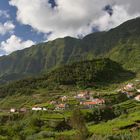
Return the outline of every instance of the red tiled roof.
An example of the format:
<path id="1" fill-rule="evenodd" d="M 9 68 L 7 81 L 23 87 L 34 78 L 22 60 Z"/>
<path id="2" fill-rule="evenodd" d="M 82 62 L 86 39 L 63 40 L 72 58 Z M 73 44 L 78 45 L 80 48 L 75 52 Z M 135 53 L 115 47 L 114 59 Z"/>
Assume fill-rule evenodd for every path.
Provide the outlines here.
<path id="1" fill-rule="evenodd" d="M 85 102 L 82 104 L 87 105 L 94 105 L 98 103 L 96 102 Z"/>

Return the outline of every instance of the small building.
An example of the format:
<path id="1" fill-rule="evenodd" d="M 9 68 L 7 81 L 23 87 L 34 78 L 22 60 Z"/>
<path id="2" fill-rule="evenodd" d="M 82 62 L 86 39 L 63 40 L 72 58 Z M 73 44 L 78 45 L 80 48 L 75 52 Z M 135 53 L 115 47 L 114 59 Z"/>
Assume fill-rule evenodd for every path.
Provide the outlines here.
<path id="1" fill-rule="evenodd" d="M 98 104 L 96 102 L 92 101 L 86 101 L 88 102 L 79 103 L 82 105 L 87 108 L 92 108 L 96 106 Z"/>
<path id="2" fill-rule="evenodd" d="M 56 105 L 55 111 L 56 110 L 64 110 L 69 107 L 68 106 L 67 104 L 61 104 L 63 103 Z"/>
<path id="3" fill-rule="evenodd" d="M 100 99 L 96 98 L 96 99 L 91 100 L 97 103 L 95 104 L 104 104 L 105 102 L 105 100 L 104 99 Z"/>
<path id="4" fill-rule="evenodd" d="M 43 111 L 47 111 L 47 108 L 43 107 L 42 109 Z"/>
<path id="5" fill-rule="evenodd" d="M 84 94 L 80 94 L 82 93 L 79 94 L 75 97 L 80 98 L 84 98 Z"/>
<path id="6" fill-rule="evenodd" d="M 50 101 L 50 104 L 53 105 L 57 104 L 57 102 L 55 101 Z"/>
<path id="7" fill-rule="evenodd" d="M 15 108 L 11 108 L 10 111 L 12 113 L 16 112 L 17 110 Z"/>
<path id="8" fill-rule="evenodd" d="M 96 106 L 97 105 L 101 105 L 105 103 L 105 100 L 104 99 L 100 99 L 96 98 L 98 99 L 93 99 L 92 101 L 80 102 L 80 105 L 84 105 L 85 107 L 92 108 Z"/>
<path id="9" fill-rule="evenodd" d="M 140 89 L 137 89 L 137 92 L 140 93 Z"/>
<path id="10" fill-rule="evenodd" d="M 61 101 L 63 102 L 67 101 L 67 96 L 63 96 L 62 98 L 61 96 Z"/>
<path id="11" fill-rule="evenodd" d="M 126 91 L 131 91 L 135 90 L 134 84 L 130 83 L 126 85 L 123 89 Z"/>
<path id="12" fill-rule="evenodd" d="M 140 95 L 137 95 L 135 98 L 136 101 L 140 101 Z"/>
<path id="13" fill-rule="evenodd" d="M 33 108 L 32 106 L 32 111 L 41 111 L 43 109 L 41 107 L 35 106 Z"/>
<path id="14" fill-rule="evenodd" d="M 90 95 L 89 91 L 83 91 L 78 94 L 77 93 L 77 97 L 76 95 L 75 98 L 80 99 L 90 99 Z"/>

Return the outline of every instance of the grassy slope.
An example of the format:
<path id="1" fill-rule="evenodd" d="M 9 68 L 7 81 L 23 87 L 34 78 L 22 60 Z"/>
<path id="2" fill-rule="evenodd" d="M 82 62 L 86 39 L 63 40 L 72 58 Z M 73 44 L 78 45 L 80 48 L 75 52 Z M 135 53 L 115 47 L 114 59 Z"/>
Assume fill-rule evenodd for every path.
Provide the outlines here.
<path id="1" fill-rule="evenodd" d="M 29 122 L 32 122 L 33 119 L 37 117 L 42 120 L 46 122 L 49 121 L 50 125 L 51 126 L 53 126 L 55 121 L 55 123 L 67 118 L 71 116 L 71 111 L 65 111 L 67 112 L 59 113 L 53 112 L 49 113 L 48 112 L 44 113 L 31 113 L 25 115 L 23 119 L 12 121 L 14 120 L 12 120 L 8 122 L 3 125 L 10 135 L 13 135 L 13 139 L 20 139 L 15 137 L 17 135 L 21 133 L 33 138 L 38 140 L 42 140 L 43 134 L 41 133 L 45 133 L 50 134 L 57 137 L 57 136 L 64 135 L 69 137 L 74 135 L 76 131 L 72 130 L 68 131 L 60 132 L 55 131 L 52 127 L 50 127 L 46 124 L 38 130 L 38 128 L 34 128 Z M 123 135 L 127 134 L 129 135 L 131 134 L 129 129 L 125 128 L 120 130 L 120 128 L 135 124 L 137 122 L 134 122 L 140 120 L 140 116 L 139 118 L 140 113 L 139 111 L 140 107 L 140 103 L 133 100 L 128 100 L 117 104 L 120 106 L 126 109 L 127 109 L 128 113 L 117 118 L 106 122 L 102 122 L 99 124 L 93 124 L 91 123 L 87 124 L 89 131 L 95 135 L 103 135 L 101 136 L 108 135 L 123 134 Z M 25 106 L 30 108 L 35 104 L 44 105 L 42 106 L 46 105 L 49 100 L 54 100 L 56 97 L 64 95 L 72 96 L 76 94 L 78 90 L 73 89 L 69 90 L 48 91 L 47 89 L 36 89 L 37 94 L 29 95 L 18 95 L 8 96 L 4 99 L 0 99 L 0 106 L 5 108 L 14 107 L 18 108 Z M 108 86 L 104 86 L 97 89 L 89 89 L 92 91 L 100 93 L 101 97 L 107 95 L 109 99 L 109 95 L 113 96 L 117 95 L 116 90 L 122 86 L 122 82 L 121 84 L 116 84 Z M 9 113 L 7 114 L 0 113 L 0 116 L 9 116 Z M 19 130 L 21 131 L 17 131 L 17 128 L 23 128 Z M 134 135 L 137 136 L 135 133 L 137 133 L 137 131 L 135 131 Z M 83 110 L 84 114 L 87 111 Z M 3 137 L 7 140 L 6 136 Z M 53 140 L 55 138 L 49 138 Z M 12 124 L 12 127 L 8 127 L 11 126 Z M 0 129 L 2 128 L 1 126 Z"/>
<path id="2" fill-rule="evenodd" d="M 121 106 L 127 109 L 129 113 L 121 116 L 113 120 L 99 124 L 91 126 L 89 126 L 89 130 L 94 133 L 97 134 L 105 135 L 108 134 L 123 133 L 130 132 L 130 129 L 124 128 L 125 129 L 120 129 L 120 128 L 128 126 L 136 123 L 136 121 L 140 121 L 140 116 L 139 118 L 140 113 L 139 111 L 140 107 L 140 103 L 136 103 L 135 101 L 127 101 L 123 103 L 119 106 Z M 133 103 L 133 108 L 132 106 Z"/>
<path id="3" fill-rule="evenodd" d="M 133 39 L 128 40 L 126 43 L 121 43 L 111 50 L 111 52 L 109 52 L 108 56 L 113 60 L 114 60 L 122 64 L 123 66 L 124 64 L 124 67 L 137 72 L 140 72 L 140 61 L 139 63 L 140 57 L 140 42 L 138 38 L 135 42 Z"/>

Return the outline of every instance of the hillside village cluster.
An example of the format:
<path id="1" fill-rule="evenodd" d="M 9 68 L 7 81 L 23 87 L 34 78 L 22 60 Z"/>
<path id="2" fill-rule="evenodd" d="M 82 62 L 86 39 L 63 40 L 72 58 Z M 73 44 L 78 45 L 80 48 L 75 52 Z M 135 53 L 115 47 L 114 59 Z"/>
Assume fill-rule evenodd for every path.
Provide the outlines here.
<path id="1" fill-rule="evenodd" d="M 83 91 L 79 92 L 75 97 L 74 95 L 72 98 L 78 102 L 81 107 L 87 109 L 95 107 L 96 105 L 100 105 L 105 104 L 105 100 L 104 99 L 94 98 L 93 97 L 93 93 L 92 93 L 88 91 Z M 59 111 L 69 109 L 69 104 L 67 102 L 71 97 L 65 96 L 61 96 L 63 97 L 60 97 L 59 101 L 53 101 L 53 100 L 49 102 L 49 106 L 50 105 L 54 106 L 54 110 L 53 108 L 54 111 Z M 50 110 L 46 107 L 45 106 L 43 107 L 39 105 L 35 105 L 30 109 L 33 111 L 47 111 Z M 17 112 L 26 112 L 27 110 L 26 108 L 22 108 L 18 110 L 15 108 L 11 108 L 10 111 L 11 113 L 14 112 L 12 113 Z"/>
<path id="2" fill-rule="evenodd" d="M 103 105 L 105 104 L 105 100 L 102 98 L 93 98 L 94 93 L 92 92 L 86 91 L 82 91 L 76 94 L 76 95 L 71 98 L 75 99 L 78 102 L 80 107 L 84 109 L 91 109 L 95 107 L 96 106 Z M 132 83 L 128 83 L 128 84 L 122 87 L 121 89 L 117 90 L 117 92 L 121 94 L 125 94 L 127 97 L 135 100 L 140 102 L 140 89 L 137 89 L 135 85 Z M 71 97 L 66 96 L 62 96 L 61 98 L 60 96 L 59 102 L 57 101 L 53 101 L 53 100 L 49 102 L 49 105 L 53 105 L 54 107 L 53 111 L 60 111 L 69 109 L 69 104 L 67 102 Z M 50 110 L 48 108 L 44 106 L 44 107 L 38 105 L 34 105 L 30 110 L 35 111 L 46 111 Z M 12 113 L 17 112 L 21 113 L 19 112 L 26 112 L 29 110 L 26 108 L 22 108 L 17 110 L 16 108 L 11 108 L 10 111 Z"/>

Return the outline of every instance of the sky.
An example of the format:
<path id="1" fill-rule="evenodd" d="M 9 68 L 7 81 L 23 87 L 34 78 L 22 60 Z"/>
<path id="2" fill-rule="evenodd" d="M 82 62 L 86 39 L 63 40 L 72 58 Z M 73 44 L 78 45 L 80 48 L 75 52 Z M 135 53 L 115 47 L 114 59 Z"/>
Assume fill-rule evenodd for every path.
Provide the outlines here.
<path id="1" fill-rule="evenodd" d="M 117 26 L 126 21 L 140 16 L 140 0 L 0 0 L 0 56 L 9 54 L 17 50 L 21 50 L 29 47 L 40 42 L 44 42 L 58 38 L 68 36 L 77 37 L 83 37 L 88 34 L 93 32 L 102 31 L 106 31 Z"/>

